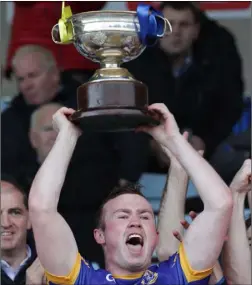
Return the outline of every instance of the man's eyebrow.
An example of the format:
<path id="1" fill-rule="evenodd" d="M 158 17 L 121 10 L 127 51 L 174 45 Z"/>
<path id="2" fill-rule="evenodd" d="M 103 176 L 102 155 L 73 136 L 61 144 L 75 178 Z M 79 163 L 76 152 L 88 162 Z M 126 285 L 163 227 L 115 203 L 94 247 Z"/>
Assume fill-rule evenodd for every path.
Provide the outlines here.
<path id="1" fill-rule="evenodd" d="M 138 209 L 137 212 L 138 214 L 142 214 L 147 213 L 153 216 L 154 216 L 154 215 L 153 211 L 152 211 L 148 209 Z M 118 213 L 123 213 L 130 214 L 131 212 L 131 210 L 124 208 L 120 208 L 122 209 L 117 209 L 117 210 L 113 212 L 113 214 Z"/>
<path id="2" fill-rule="evenodd" d="M 23 209 L 19 207 L 11 207 L 13 208 L 9 208 L 8 211 L 18 211 L 23 212 Z"/>
<path id="3" fill-rule="evenodd" d="M 141 209 L 136 211 L 141 214 L 148 213 L 152 215 L 153 217 L 154 215 L 154 214 L 152 210 L 146 209 Z"/>
<path id="4" fill-rule="evenodd" d="M 124 208 L 120 208 L 122 209 L 118 209 L 113 212 L 113 214 L 120 212 L 127 213 L 127 214 L 131 213 L 131 210 Z"/>

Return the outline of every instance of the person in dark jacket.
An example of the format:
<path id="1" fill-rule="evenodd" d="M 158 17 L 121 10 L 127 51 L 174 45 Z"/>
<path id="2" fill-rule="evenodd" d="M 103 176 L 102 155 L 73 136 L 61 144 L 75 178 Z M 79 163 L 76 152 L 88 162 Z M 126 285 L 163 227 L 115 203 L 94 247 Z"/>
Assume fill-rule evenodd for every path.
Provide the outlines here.
<path id="1" fill-rule="evenodd" d="M 243 103 L 243 84 L 241 66 L 241 60 L 233 37 L 229 31 L 210 19 L 189 1 L 167 1 L 160 6 L 165 17 L 170 21 L 173 28 L 172 34 L 162 39 L 156 46 L 147 48 L 140 57 L 124 65 L 136 78 L 148 85 L 149 93 L 149 103 L 164 102 L 176 118 L 181 131 L 188 129 L 192 132 L 191 143 L 197 150 L 205 148 L 205 157 L 209 158 L 217 146 L 230 134 L 235 123 L 241 115 Z"/>
<path id="2" fill-rule="evenodd" d="M 12 173 L 13 169 L 22 165 L 25 161 L 34 159 L 35 154 L 29 142 L 28 134 L 30 122 L 30 117 L 33 111 L 39 106 L 48 102 L 59 102 L 71 107 L 75 107 L 76 103 L 76 87 L 74 82 L 64 84 L 60 79 L 60 72 L 53 56 L 49 51 L 39 46 L 29 45 L 20 48 L 15 55 L 12 63 L 17 80 L 20 93 L 12 100 L 9 107 L 2 112 L 1 117 L 1 130 L 2 134 L 1 139 L 2 167 L 2 171 L 6 173 Z"/>
<path id="3" fill-rule="evenodd" d="M 28 211 L 28 202 L 26 193 L 14 179 L 6 175 L 2 175 L 1 180 L 1 285 L 15 285 L 36 284 L 42 284 L 44 275 L 44 271 L 37 258 L 34 241 L 31 232 L 28 237 L 28 232 L 31 228 Z"/>

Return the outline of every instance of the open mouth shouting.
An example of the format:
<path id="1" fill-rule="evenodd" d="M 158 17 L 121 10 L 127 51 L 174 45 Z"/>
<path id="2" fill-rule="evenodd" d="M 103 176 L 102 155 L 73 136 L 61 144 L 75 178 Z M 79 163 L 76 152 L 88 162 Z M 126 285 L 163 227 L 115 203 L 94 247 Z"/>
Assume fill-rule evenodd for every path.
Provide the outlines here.
<path id="1" fill-rule="evenodd" d="M 144 244 L 144 240 L 142 236 L 143 235 L 141 235 L 137 233 L 132 233 L 130 234 L 129 234 L 126 240 L 126 244 L 128 248 L 129 251 L 133 254 L 139 255 L 141 252 Z"/>

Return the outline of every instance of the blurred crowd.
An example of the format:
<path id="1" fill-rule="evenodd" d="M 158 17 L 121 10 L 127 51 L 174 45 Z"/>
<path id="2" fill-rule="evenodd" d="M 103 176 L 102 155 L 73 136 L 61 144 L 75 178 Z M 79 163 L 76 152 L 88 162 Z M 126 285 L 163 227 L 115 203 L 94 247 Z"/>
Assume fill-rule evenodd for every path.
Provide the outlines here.
<path id="1" fill-rule="evenodd" d="M 160 10 L 171 23 L 173 30 L 171 35 L 163 38 L 153 47 L 147 48 L 137 59 L 123 64 L 136 79 L 145 83 L 149 91 L 149 104 L 163 103 L 173 115 L 181 133 L 189 143 L 219 175 L 226 185 L 230 185 L 230 192 L 233 199 L 233 212 L 222 250 L 220 260 L 214 268 L 209 284 L 251 284 L 251 278 L 251 217 L 244 217 L 244 208 L 251 209 L 250 185 L 251 181 L 251 113 L 250 98 L 244 98 L 244 87 L 242 69 L 242 61 L 234 38 L 230 31 L 211 19 L 192 2 L 170 1 L 160 3 Z M 1 113 L 1 252 L 1 281 L 3 285 L 16 284 L 43 284 L 43 270 L 37 257 L 33 234 L 28 215 L 28 196 L 36 174 L 43 165 L 55 144 L 58 134 L 53 125 L 53 115 L 64 107 L 77 109 L 76 91 L 77 87 L 88 81 L 99 65 L 81 56 L 72 45 L 57 45 L 52 42 L 51 29 L 61 16 L 61 2 L 22 2 L 15 2 L 15 12 L 12 25 L 6 65 L 3 76 L 17 79 L 18 94 L 3 94 L 13 98 Z M 193 220 L 197 219 L 199 204 L 207 205 L 199 188 L 199 198 L 189 207 L 185 207 L 190 171 L 171 154 L 167 156 L 158 142 L 151 135 L 141 132 L 99 133 L 83 133 L 78 140 L 65 175 L 57 208 L 73 232 L 80 254 L 97 267 L 106 267 L 102 248 L 94 239 L 93 230 L 96 226 L 95 216 L 101 204 L 114 187 L 124 187 L 138 182 L 145 173 L 162 174 L 168 176 L 160 206 L 160 211 L 156 213 L 158 221 L 159 242 L 152 260 L 153 264 L 167 259 L 177 251 L 183 239 L 183 230 L 190 228 L 190 221 L 185 219 L 185 215 Z M 102 9 L 106 2 L 81 2 L 69 2 L 73 13 Z"/>

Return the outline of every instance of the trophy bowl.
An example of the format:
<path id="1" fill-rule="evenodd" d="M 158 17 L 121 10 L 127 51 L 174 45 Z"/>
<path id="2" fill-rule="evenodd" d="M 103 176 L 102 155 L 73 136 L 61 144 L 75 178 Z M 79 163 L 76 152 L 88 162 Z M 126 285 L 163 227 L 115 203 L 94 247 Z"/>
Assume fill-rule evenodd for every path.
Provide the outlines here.
<path id="1" fill-rule="evenodd" d="M 136 58 L 145 50 L 146 46 L 140 39 L 139 34 L 141 29 L 138 17 L 136 12 L 126 11 L 95 11 L 76 14 L 66 19 L 64 23 L 60 22 L 53 27 L 52 32 L 53 41 L 58 44 L 73 43 L 78 52 L 85 57 L 95 62 L 100 63 L 101 68 L 95 71 L 94 75 L 85 83 L 78 88 L 77 93 L 78 110 L 69 118 L 83 129 L 87 131 L 122 131 L 135 129 L 137 126 L 145 124 L 158 124 L 148 114 L 147 110 L 148 102 L 148 90 L 145 84 L 137 80 L 129 73 L 127 69 L 119 67 L 122 63 L 127 62 Z M 167 19 L 160 19 L 165 22 L 165 27 L 159 37 L 163 36 L 167 28 Z"/>

